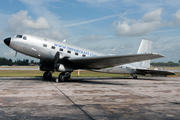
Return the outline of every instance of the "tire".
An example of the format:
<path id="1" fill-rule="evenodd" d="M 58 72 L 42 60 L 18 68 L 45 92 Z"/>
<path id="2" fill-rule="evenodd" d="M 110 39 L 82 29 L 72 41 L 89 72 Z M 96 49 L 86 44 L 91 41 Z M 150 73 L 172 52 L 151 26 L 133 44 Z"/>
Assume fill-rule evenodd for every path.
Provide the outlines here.
<path id="1" fill-rule="evenodd" d="M 43 75 L 43 79 L 46 80 L 50 80 L 52 77 L 52 75 L 50 71 L 46 71 Z"/>
<path id="2" fill-rule="evenodd" d="M 60 80 L 58 81 L 65 82 L 67 81 L 67 79 L 65 76 L 65 73 L 60 73 L 58 79 Z"/>

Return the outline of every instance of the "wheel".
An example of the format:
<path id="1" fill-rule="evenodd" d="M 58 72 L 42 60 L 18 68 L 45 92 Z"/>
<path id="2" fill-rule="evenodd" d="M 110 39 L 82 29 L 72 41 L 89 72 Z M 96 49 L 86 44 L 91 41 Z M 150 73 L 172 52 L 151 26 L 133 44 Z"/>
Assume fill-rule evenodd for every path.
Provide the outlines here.
<path id="1" fill-rule="evenodd" d="M 59 80 L 59 81 L 63 82 L 67 81 L 67 77 L 66 77 L 64 72 L 62 73 L 60 73 L 58 78 Z"/>
<path id="2" fill-rule="evenodd" d="M 71 74 L 69 74 L 67 78 L 67 80 L 71 80 Z"/>
<path id="3" fill-rule="evenodd" d="M 132 76 L 134 77 L 132 78 L 137 79 L 137 76 L 135 75 Z"/>
<path id="4" fill-rule="evenodd" d="M 67 73 L 63 72 L 59 74 L 58 81 L 65 82 L 69 80 L 70 80 L 70 73 Z"/>
<path id="5" fill-rule="evenodd" d="M 50 80 L 52 77 L 52 75 L 50 71 L 46 71 L 43 75 L 44 80 Z"/>
<path id="6" fill-rule="evenodd" d="M 133 74 L 130 75 L 135 79 L 137 79 L 137 76 Z"/>

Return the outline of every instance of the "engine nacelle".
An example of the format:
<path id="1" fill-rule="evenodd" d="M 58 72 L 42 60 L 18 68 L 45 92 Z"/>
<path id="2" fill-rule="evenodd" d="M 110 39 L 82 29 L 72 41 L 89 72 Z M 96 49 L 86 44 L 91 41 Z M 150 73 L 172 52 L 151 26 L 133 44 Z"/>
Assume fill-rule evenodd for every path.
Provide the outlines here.
<path id="1" fill-rule="evenodd" d="M 73 70 L 73 68 L 68 66 L 69 65 L 59 64 L 56 70 L 56 71 L 63 72 L 72 72 Z"/>
<path id="2" fill-rule="evenodd" d="M 59 52 L 57 52 L 54 59 L 54 69 L 59 72 L 72 72 L 73 70 L 73 68 L 65 64 L 64 65 L 64 60 L 66 60 L 67 55 L 66 57 L 63 53 Z"/>

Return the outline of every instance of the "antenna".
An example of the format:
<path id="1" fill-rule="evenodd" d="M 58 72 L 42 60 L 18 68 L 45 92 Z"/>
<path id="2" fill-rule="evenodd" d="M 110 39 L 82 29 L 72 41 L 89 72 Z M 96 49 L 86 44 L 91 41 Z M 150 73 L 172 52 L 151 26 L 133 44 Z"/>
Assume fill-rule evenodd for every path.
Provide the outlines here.
<path id="1" fill-rule="evenodd" d="M 66 39 L 64 39 L 63 42 L 66 42 Z"/>

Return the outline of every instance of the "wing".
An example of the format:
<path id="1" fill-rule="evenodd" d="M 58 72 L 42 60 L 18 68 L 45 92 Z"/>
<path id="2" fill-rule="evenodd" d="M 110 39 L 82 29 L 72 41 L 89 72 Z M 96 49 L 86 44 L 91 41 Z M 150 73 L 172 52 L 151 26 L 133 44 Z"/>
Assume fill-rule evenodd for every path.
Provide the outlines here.
<path id="1" fill-rule="evenodd" d="M 146 74 L 157 75 L 161 75 L 165 76 L 170 75 L 175 75 L 175 73 L 170 71 L 158 70 L 144 69 L 136 69 L 136 72 L 142 74 Z"/>
<path id="2" fill-rule="evenodd" d="M 98 69 L 112 67 L 119 65 L 141 61 L 152 59 L 164 57 L 165 56 L 163 56 L 159 54 L 152 53 L 148 54 L 140 54 L 130 55 L 114 56 L 102 56 L 92 57 L 76 58 L 69 58 L 68 60 L 71 65 L 76 66 L 77 69 L 81 69 L 85 68 L 90 69 Z"/>

